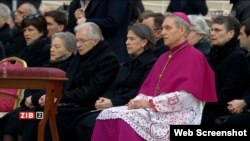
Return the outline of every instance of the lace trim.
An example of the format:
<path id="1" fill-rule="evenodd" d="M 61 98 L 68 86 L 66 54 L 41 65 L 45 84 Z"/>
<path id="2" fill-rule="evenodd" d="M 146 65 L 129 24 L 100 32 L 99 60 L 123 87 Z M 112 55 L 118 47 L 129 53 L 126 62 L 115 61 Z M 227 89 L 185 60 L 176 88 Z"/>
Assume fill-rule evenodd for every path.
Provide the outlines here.
<path id="1" fill-rule="evenodd" d="M 124 106 L 120 107 L 115 107 L 105 110 L 101 112 L 97 119 L 99 120 L 114 119 L 120 118 L 130 125 L 133 130 L 140 136 L 144 139 L 148 141 L 164 141 L 169 140 L 170 130 L 169 124 L 173 124 L 183 124 L 181 125 L 190 124 L 200 124 L 201 114 L 196 114 L 200 112 L 198 111 L 200 110 L 189 109 L 178 112 L 166 113 L 156 113 L 151 109 L 144 110 L 144 109 L 127 110 L 127 106 Z"/>

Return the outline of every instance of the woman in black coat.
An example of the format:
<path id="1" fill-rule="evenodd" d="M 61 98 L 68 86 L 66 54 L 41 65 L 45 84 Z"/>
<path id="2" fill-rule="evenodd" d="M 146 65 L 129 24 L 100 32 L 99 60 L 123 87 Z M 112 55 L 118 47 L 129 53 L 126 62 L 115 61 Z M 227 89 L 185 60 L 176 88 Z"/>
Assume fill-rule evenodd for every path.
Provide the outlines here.
<path id="1" fill-rule="evenodd" d="M 41 111 L 45 101 L 44 100 L 45 96 L 43 96 L 45 92 L 44 90 L 26 90 L 26 92 L 23 99 L 21 103 L 21 107 L 17 108 L 16 110 L 9 113 L 0 120 L 1 127 L 4 129 L 4 133 L 5 135 L 3 141 L 4 141 L 8 138 L 13 140 L 16 136 L 21 136 L 18 138 L 21 138 L 26 141 L 31 141 L 36 140 L 37 134 L 37 127 L 38 120 L 24 121 L 18 119 L 18 115 L 19 111 Z M 70 33 L 58 32 L 59 33 L 55 33 L 52 37 L 52 40 L 50 52 L 50 62 L 45 66 L 48 67 L 58 68 L 66 71 L 68 67 L 68 66 L 74 55 L 76 44 L 76 40 L 74 35 Z"/>
<path id="2" fill-rule="evenodd" d="M 21 28 L 23 29 L 23 33 L 26 41 L 26 45 L 27 45 L 23 51 L 21 53 L 19 57 L 24 60 L 25 60 L 29 68 L 30 67 L 38 67 L 46 65 L 49 62 L 50 40 L 47 36 L 48 31 L 47 30 L 47 23 L 45 17 L 41 15 L 37 14 L 33 15 L 29 15 L 26 17 L 24 19 L 21 24 Z"/>
<path id="3" fill-rule="evenodd" d="M 192 26 L 191 25 L 191 30 L 187 38 L 190 44 L 191 44 L 197 49 L 200 51 L 207 57 L 209 56 L 210 48 L 211 50 L 210 39 L 210 33 L 211 29 L 210 28 L 207 24 L 205 20 L 202 16 L 194 15 L 188 15 L 188 17 L 190 21 Z"/>
<path id="4" fill-rule="evenodd" d="M 150 28 L 143 24 L 136 24 L 129 27 L 126 44 L 128 52 L 131 56 L 131 60 L 130 60 L 123 64 L 114 81 L 111 86 L 95 103 L 95 107 L 97 110 L 97 112 L 90 112 L 86 114 L 82 115 L 76 120 L 77 138 L 76 140 L 86 141 L 90 140 L 96 117 L 99 115 L 99 111 L 103 109 L 109 108 L 115 106 L 119 106 L 127 104 L 128 101 L 136 96 L 141 85 L 156 60 L 153 53 L 154 43 L 155 43 L 154 39 L 153 34 Z"/>

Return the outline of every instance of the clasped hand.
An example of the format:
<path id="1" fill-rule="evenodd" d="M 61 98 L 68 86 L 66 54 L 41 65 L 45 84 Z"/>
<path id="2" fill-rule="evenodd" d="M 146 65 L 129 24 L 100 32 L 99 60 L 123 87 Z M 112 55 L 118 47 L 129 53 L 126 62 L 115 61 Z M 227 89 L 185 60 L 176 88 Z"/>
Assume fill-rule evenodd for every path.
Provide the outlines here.
<path id="1" fill-rule="evenodd" d="M 139 100 L 133 100 L 133 99 L 129 101 L 128 105 L 128 109 L 134 109 L 147 108 L 151 108 L 151 106 L 148 100 L 143 99 Z"/>
<path id="2" fill-rule="evenodd" d="M 95 108 L 98 109 L 105 109 L 109 108 L 113 106 L 111 100 L 107 98 L 101 97 L 96 101 L 95 106 Z"/>

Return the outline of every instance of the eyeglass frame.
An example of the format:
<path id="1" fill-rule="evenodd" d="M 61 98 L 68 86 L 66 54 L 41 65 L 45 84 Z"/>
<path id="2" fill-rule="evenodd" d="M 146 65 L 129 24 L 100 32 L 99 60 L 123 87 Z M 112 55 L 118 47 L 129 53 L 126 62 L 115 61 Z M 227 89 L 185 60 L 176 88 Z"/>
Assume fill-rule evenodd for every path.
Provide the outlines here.
<path id="1" fill-rule="evenodd" d="M 23 15 L 24 19 L 31 20 L 36 19 L 40 16 L 42 15 L 39 14 L 33 14 L 29 15 L 25 15 L 24 16 Z"/>
<path id="2" fill-rule="evenodd" d="M 79 42 L 82 44 L 86 43 L 86 42 L 94 39 L 90 38 L 85 40 L 81 39 L 76 41 Z"/>

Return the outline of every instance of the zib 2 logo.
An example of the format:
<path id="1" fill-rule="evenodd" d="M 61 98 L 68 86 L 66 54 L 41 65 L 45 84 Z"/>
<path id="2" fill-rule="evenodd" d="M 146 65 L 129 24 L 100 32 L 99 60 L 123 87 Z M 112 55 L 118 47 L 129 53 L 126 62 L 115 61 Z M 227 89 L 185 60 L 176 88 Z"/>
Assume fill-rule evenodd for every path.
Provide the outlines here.
<path id="1" fill-rule="evenodd" d="M 22 120 L 30 120 L 39 119 L 43 119 L 43 112 L 19 112 L 19 119 Z"/>

